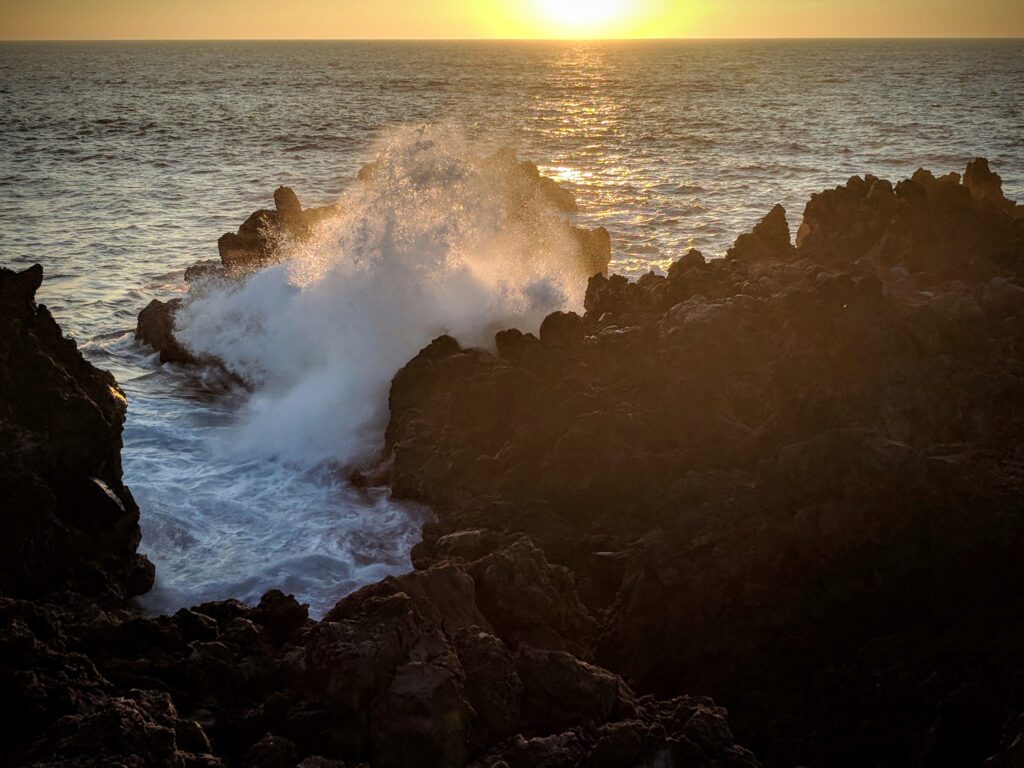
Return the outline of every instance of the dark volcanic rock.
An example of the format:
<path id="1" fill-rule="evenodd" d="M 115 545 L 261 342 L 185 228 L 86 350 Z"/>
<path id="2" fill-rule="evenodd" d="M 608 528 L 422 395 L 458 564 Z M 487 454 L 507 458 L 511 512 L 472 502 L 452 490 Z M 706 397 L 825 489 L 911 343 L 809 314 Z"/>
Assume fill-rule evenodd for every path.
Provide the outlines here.
<path id="1" fill-rule="evenodd" d="M 1020 226 L 1020 209 L 1001 195 L 1001 182 L 982 159 L 969 164 L 963 183 L 959 174 L 953 173 L 937 178 L 924 169 L 896 185 L 871 177 L 855 177 L 845 186 L 811 196 L 796 242 L 802 256 L 826 266 L 851 268 L 863 261 L 865 268 L 903 268 L 916 276 L 919 287 L 956 280 L 974 282 L 1019 268 L 1019 254 L 1024 241 Z"/>
<path id="2" fill-rule="evenodd" d="M 35 303 L 35 293 L 43 278 L 42 268 L 37 265 L 21 273 L 0 269 L 0 510 L 0 593 L 9 597 L 36 598 L 54 591 L 70 589 L 100 599 L 120 599 L 148 591 L 154 575 L 150 563 L 134 553 L 140 538 L 137 505 L 121 479 L 120 446 L 127 401 L 112 376 L 85 361 L 73 340 L 66 339 L 46 308 Z"/>
<path id="3" fill-rule="evenodd" d="M 567 347 L 583 342 L 585 335 L 584 326 L 582 320 L 575 312 L 557 312 L 550 315 L 543 321 L 539 332 L 541 343 L 556 347 Z"/>
<path id="4" fill-rule="evenodd" d="M 578 598 L 572 574 L 563 567 L 550 564 L 543 553 L 527 539 L 522 539 L 471 564 L 466 568 L 473 581 L 478 603 L 483 613 L 505 641 L 516 647 L 526 644 L 545 649 L 570 650 L 584 658 L 592 658 L 593 652 L 590 647 L 596 633 L 596 623 Z"/>
<path id="5" fill-rule="evenodd" d="M 438 556 L 443 538 L 469 528 L 508 538 L 527 533 L 551 561 L 568 567 L 601 631 L 596 660 L 640 689 L 666 696 L 699 689 L 728 704 L 741 736 L 777 764 L 970 766 L 997 752 L 1004 721 L 1021 710 L 1024 685 L 1024 588 L 1016 575 L 1024 545 L 1024 311 L 1024 221 L 984 161 L 974 161 L 963 178 L 922 172 L 897 185 L 869 176 L 811 198 L 794 248 L 784 210 L 777 207 L 721 261 L 689 252 L 663 276 L 648 275 L 635 282 L 597 275 L 589 283 L 583 320 L 555 314 L 545 322 L 540 343 L 512 329 L 498 334 L 498 357 L 441 339 L 426 349 L 394 378 L 386 449 L 395 493 L 434 504 L 439 518 L 418 550 Z M 578 738 L 518 746 L 522 755 L 581 754 Z"/>
<path id="6" fill-rule="evenodd" d="M 311 235 L 316 225 L 336 211 L 334 205 L 304 210 L 295 192 L 288 187 L 279 187 L 274 193 L 275 209 L 255 211 L 240 227 L 237 232 L 223 235 L 218 242 L 220 263 L 206 261 L 189 267 L 185 272 L 184 278 L 190 289 L 205 288 L 211 283 L 239 278 L 274 263 L 285 256 L 287 243 L 303 241 Z M 153 300 L 139 314 L 135 338 L 159 351 L 161 363 L 196 364 L 200 362 L 176 337 L 174 331 L 175 316 L 183 304 L 183 298 L 167 301 Z"/>
<path id="7" fill-rule="evenodd" d="M 254 608 L 227 600 L 156 618 L 138 617 L 126 599 L 148 586 L 152 571 L 137 557 L 137 510 L 121 480 L 119 453 L 124 401 L 111 378 L 88 365 L 33 298 L 42 273 L 0 271 L 0 414 L 5 540 L 0 582 L 0 758 L 3 764 L 207 766 L 720 766 L 752 768 L 757 762 L 732 733 L 777 764 L 923 766 L 1016 765 L 1024 684 L 1024 588 L 1019 576 L 1024 540 L 1024 220 L 984 161 L 973 162 L 963 178 L 919 173 L 898 185 L 859 176 L 810 200 L 794 248 L 780 207 L 718 261 L 690 251 L 668 271 L 631 281 L 594 271 L 582 316 L 554 314 L 536 337 L 510 329 L 497 336 L 498 355 L 440 336 L 399 372 L 392 382 L 386 450 L 394 494 L 431 503 L 438 515 L 414 553 L 417 571 L 361 589 L 316 623 L 295 599 L 274 590 Z M 242 228 L 246 237 L 304 213 L 288 191 L 278 190 L 274 222 L 259 213 Z M 536 193 L 534 172 L 521 166 L 508 181 L 512 194 Z M 157 307 L 151 319 L 172 329 L 171 313 Z M 726 710 L 687 691 L 711 692 Z"/>
<path id="8" fill-rule="evenodd" d="M 175 299 L 167 302 L 153 300 L 139 315 L 135 336 L 137 340 L 149 345 L 160 353 L 160 363 L 195 364 L 197 360 L 177 339 L 174 334 L 174 323 L 176 314 L 181 307 L 182 299 Z"/>
<path id="9" fill-rule="evenodd" d="M 226 270 L 220 262 L 204 261 L 196 264 L 186 269 L 184 275 L 184 279 L 186 283 L 201 282 L 215 280 L 224 280 L 227 276 Z"/>
<path id="10" fill-rule="evenodd" d="M 581 721 L 590 725 L 603 725 L 609 722 L 630 721 L 636 718 L 636 707 L 631 693 L 620 678 L 604 670 L 594 667 L 564 651 L 541 651 L 524 646 L 517 655 L 516 664 L 523 689 L 521 707 L 531 728 L 535 730 L 553 729 L 557 732 L 569 728 Z"/>
<path id="11" fill-rule="evenodd" d="M 785 209 L 781 205 L 777 205 L 754 228 L 751 233 L 742 234 L 737 239 L 734 246 L 728 251 L 727 258 L 749 261 L 772 262 L 784 262 L 796 259 L 796 252 L 792 245 Z"/>
<path id="12" fill-rule="evenodd" d="M 224 234 L 218 241 L 219 254 L 226 274 L 230 276 L 240 276 L 262 268 L 280 259 L 282 255 L 281 245 L 289 241 L 301 241 L 308 238 L 316 224 L 336 211 L 334 205 L 304 210 L 295 192 L 290 187 L 280 187 L 274 192 L 275 210 L 257 210 L 240 226 L 237 232 Z"/>
<path id="13" fill-rule="evenodd" d="M 144 618 L 133 612 L 127 598 L 150 587 L 153 569 L 136 553 L 138 512 L 120 478 L 120 436 L 126 402 L 111 377 L 88 364 L 33 297 L 43 274 L 37 267 L 20 274 L 0 270 L 0 371 L 4 546 L 0 586 L 0 765 L 285 768 L 292 766 L 458 767 L 489 755 L 516 763 L 543 753 L 548 765 L 575 765 L 578 757 L 594 756 L 589 765 L 617 765 L 620 758 L 659 759 L 686 742 L 688 724 L 668 716 L 675 704 L 650 701 L 643 706 L 618 677 L 569 653 L 591 656 L 596 624 L 577 596 L 571 572 L 552 564 L 527 540 L 469 532 L 433 542 L 431 566 L 366 588 L 342 600 L 321 623 L 309 620 L 307 607 L 275 589 L 252 608 L 235 601 L 202 604 L 167 617 Z M 753 765 L 725 727 L 690 766 Z M 433 346 L 440 360 L 459 348 L 443 338 Z"/>

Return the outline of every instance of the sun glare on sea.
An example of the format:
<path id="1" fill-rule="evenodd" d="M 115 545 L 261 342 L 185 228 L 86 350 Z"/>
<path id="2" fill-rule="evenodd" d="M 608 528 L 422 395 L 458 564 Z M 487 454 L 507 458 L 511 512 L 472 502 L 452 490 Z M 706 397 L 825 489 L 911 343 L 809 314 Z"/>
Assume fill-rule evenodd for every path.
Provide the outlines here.
<path id="1" fill-rule="evenodd" d="M 612 25 L 626 16 L 630 8 L 629 0 L 535 0 L 541 15 L 550 23 L 556 26 L 559 32 L 570 35 L 606 33 L 611 30 Z"/>

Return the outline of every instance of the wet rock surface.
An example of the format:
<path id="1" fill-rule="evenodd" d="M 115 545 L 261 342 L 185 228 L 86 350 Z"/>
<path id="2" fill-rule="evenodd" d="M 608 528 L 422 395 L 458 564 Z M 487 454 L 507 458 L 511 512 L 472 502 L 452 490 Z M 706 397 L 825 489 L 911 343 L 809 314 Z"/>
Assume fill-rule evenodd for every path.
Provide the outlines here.
<path id="1" fill-rule="evenodd" d="M 972 765 L 998 750 L 1005 723 L 1022 708 L 1024 595 L 1019 573 L 1024 543 L 1024 321 L 1024 229 L 1019 208 L 1002 196 L 999 178 L 979 159 L 960 175 L 934 176 L 925 170 L 896 185 L 868 176 L 812 197 L 794 243 L 780 206 L 718 261 L 690 251 L 663 276 L 650 274 L 635 282 L 597 275 L 590 281 L 584 316 L 552 314 L 537 337 L 511 329 L 498 334 L 495 354 L 440 337 L 394 379 L 386 450 L 396 495 L 431 503 L 439 517 L 416 552 L 418 567 L 449 555 L 462 530 L 488 530 L 494 538 L 527 534 L 551 561 L 571 570 L 584 603 L 600 624 L 594 660 L 642 691 L 664 696 L 699 690 L 727 706 L 741 740 L 772 765 Z"/>
<path id="2" fill-rule="evenodd" d="M 46 307 L 35 303 L 35 294 L 43 279 L 43 269 L 37 265 L 19 273 L 0 268 L 0 511 L 0 595 L 32 599 L 56 590 L 72 590 L 104 602 L 115 602 L 149 590 L 153 577 L 152 565 L 134 552 L 140 540 L 139 511 L 128 489 L 121 483 L 121 435 L 127 404 L 113 377 L 84 360 L 73 340 L 66 339 Z"/>
<path id="3" fill-rule="evenodd" d="M 594 272 L 583 315 L 556 313 L 535 336 L 510 329 L 497 335 L 495 354 L 440 336 L 393 378 L 385 453 L 394 495 L 429 502 L 438 514 L 413 553 L 415 570 L 348 595 L 319 623 L 291 596 L 272 590 L 255 606 L 221 600 L 153 619 L 138 615 L 128 600 L 150 586 L 153 571 L 136 553 L 138 511 L 121 481 L 119 450 L 125 403 L 112 378 L 89 365 L 33 297 L 42 271 L 0 272 L 0 440 L 5 557 L 0 561 L 0 709 L 0 764 L 50 766 L 608 766 L 734 766 L 795 765 L 1010 766 L 1020 761 L 1024 612 L 1020 565 L 1024 542 L 1024 458 L 1021 454 L 1024 223 L 987 165 L 977 161 L 962 178 L 922 173 L 896 186 L 868 177 L 812 198 L 794 244 L 784 210 L 776 209 L 720 261 L 688 252 L 668 272 L 631 281 Z M 280 215 L 296 211 L 282 195 Z M 157 330 L 167 311 L 152 310 Z"/>
<path id="4" fill-rule="evenodd" d="M 304 209 L 292 188 L 281 186 L 274 193 L 275 209 L 255 211 L 240 227 L 237 232 L 224 234 L 218 241 L 219 261 L 204 261 L 190 267 L 184 272 L 184 280 L 189 289 L 205 290 L 209 285 L 231 280 L 237 280 L 284 259 L 288 246 L 303 242 L 312 236 L 317 225 L 336 211 L 335 205 Z M 197 359 L 175 336 L 175 317 L 188 296 L 167 301 L 153 300 L 139 314 L 135 335 L 136 340 L 151 347 L 159 353 L 161 363 L 193 365 L 209 362 Z"/>
<path id="5" fill-rule="evenodd" d="M 225 275 L 233 277 L 242 276 L 273 263 L 281 258 L 283 245 L 289 242 L 301 242 L 311 235 L 316 224 L 330 216 L 336 210 L 332 205 L 304 210 L 296 194 L 291 188 L 283 186 L 274 191 L 275 208 L 271 210 L 262 209 L 251 214 L 235 233 L 226 233 L 218 241 L 218 249 L 223 271 L 218 271 L 209 268 L 197 271 L 193 268 L 193 276 L 208 277 Z"/>
<path id="6" fill-rule="evenodd" d="M 136 340 L 148 345 L 159 352 L 160 363 L 196 364 L 197 360 L 177 339 L 174 334 L 175 317 L 182 304 L 182 299 L 175 299 L 165 302 L 154 299 L 139 315 L 135 336 Z"/>
<path id="7" fill-rule="evenodd" d="M 471 543 L 469 535 L 448 540 L 461 556 L 373 585 L 345 598 L 319 623 L 309 619 L 307 607 L 275 589 L 253 607 L 229 600 L 182 609 L 172 616 L 145 619 L 133 610 L 128 598 L 150 588 L 153 568 L 136 554 L 138 511 L 120 480 L 120 435 L 126 404 L 112 377 L 90 366 L 33 297 L 43 272 L 37 266 L 21 274 L 0 270 L 2 353 L 5 554 L 0 593 L 0 764 L 41 766 L 124 766 L 181 768 L 322 766 L 671 765 L 677 753 L 693 766 L 757 766 L 751 754 L 736 744 L 723 711 L 704 699 L 637 697 L 618 676 L 589 662 L 596 623 L 576 594 L 572 574 L 553 564 L 526 538 Z"/>

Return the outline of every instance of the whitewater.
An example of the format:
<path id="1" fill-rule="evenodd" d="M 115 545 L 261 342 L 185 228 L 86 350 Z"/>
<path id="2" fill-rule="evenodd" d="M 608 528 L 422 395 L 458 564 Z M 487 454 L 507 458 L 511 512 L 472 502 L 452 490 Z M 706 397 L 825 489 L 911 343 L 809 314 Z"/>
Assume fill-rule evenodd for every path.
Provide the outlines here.
<path id="1" fill-rule="evenodd" d="M 194 286 L 176 320 L 176 336 L 198 357 L 218 362 L 205 376 L 219 376 L 224 393 L 211 393 L 212 402 L 228 400 L 234 413 L 217 426 L 198 433 L 198 449 L 212 453 L 222 469 L 215 481 L 229 483 L 231 514 L 209 515 L 182 540 L 172 525 L 163 538 L 151 537 L 148 552 L 158 567 L 158 586 L 143 602 L 151 610 L 166 611 L 226 594 L 254 600 L 267 589 L 285 586 L 308 600 L 315 615 L 323 612 L 354 587 L 409 568 L 408 551 L 429 511 L 390 501 L 387 488 L 356 488 L 346 481 L 352 471 L 381 461 L 389 382 L 395 373 L 434 337 L 449 333 L 468 345 L 491 346 L 495 332 L 509 326 L 536 332 L 543 318 L 555 310 L 580 309 L 588 275 L 569 220 L 540 185 L 525 184 L 511 152 L 492 153 L 462 136 L 456 125 L 405 126 L 386 135 L 377 146 L 371 179 L 353 184 L 307 239 L 280 242 L 281 262 L 235 281 L 213 280 Z"/>

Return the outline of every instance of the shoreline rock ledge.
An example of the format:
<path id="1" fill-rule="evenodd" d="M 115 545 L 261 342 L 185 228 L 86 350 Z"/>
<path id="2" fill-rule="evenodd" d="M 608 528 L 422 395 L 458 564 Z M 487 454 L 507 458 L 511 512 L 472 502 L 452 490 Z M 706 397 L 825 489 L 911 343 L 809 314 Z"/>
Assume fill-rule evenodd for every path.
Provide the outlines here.
<path id="1" fill-rule="evenodd" d="M 173 616 L 145 618 L 129 601 L 152 584 L 153 568 L 135 552 L 139 539 L 138 510 L 121 481 L 120 446 L 126 400 L 111 376 L 90 366 L 34 297 L 43 273 L 38 265 L 20 274 L 0 268 L 0 436 L 4 557 L 0 569 L 0 764 L 68 768 L 123 766 L 134 768 L 355 768 L 589 766 L 693 766 L 697 768 L 758 768 L 752 753 L 736 744 L 724 710 L 707 697 L 639 697 L 619 676 L 593 663 L 596 621 L 580 601 L 570 571 L 553 564 L 525 537 L 508 540 L 472 562 L 454 559 L 367 587 L 343 599 L 320 623 L 309 619 L 307 607 L 275 589 L 253 607 L 229 599 L 180 610 Z"/>
<path id="2" fill-rule="evenodd" d="M 139 509 L 122 480 L 120 448 L 127 403 L 113 376 L 84 360 L 73 341 L 65 338 L 46 307 L 35 304 L 35 294 L 43 279 L 43 269 L 38 264 L 18 274 L 0 267 L 0 510 L 0 595 L 33 599 L 59 589 L 78 592 L 104 604 L 118 604 L 151 588 L 154 567 L 135 551 L 140 540 Z"/>
<path id="3" fill-rule="evenodd" d="M 920 172 L 897 185 L 868 175 L 811 197 L 794 243 L 786 213 L 776 207 L 721 260 L 685 253 L 665 275 L 591 277 L 584 314 L 552 314 L 536 336 L 510 328 L 496 335 L 496 354 L 440 337 L 395 374 L 383 462 L 396 496 L 429 502 L 438 516 L 412 554 L 415 569 L 350 594 L 317 623 L 294 598 L 272 590 L 255 607 L 222 600 L 153 619 L 138 615 L 129 599 L 149 583 L 153 571 L 137 556 L 137 510 L 121 480 L 119 453 L 124 402 L 112 379 L 86 363 L 34 297 L 42 271 L 0 272 L 0 421 L 6 558 L 0 570 L 0 764 L 43 766 L 495 768 L 739 768 L 805 766 L 1019 767 L 1024 736 L 1024 443 L 1024 217 L 980 159 L 961 175 Z"/>
<path id="4" fill-rule="evenodd" d="M 459 556 L 471 561 L 503 538 L 528 535 L 550 560 L 572 570 L 583 603 L 600 619 L 595 659 L 642 692 L 660 696 L 698 690 L 726 706 L 739 739 L 770 765 L 971 766 L 1009 745 L 1002 765 L 1019 765 L 1024 686 L 1024 208 L 1004 198 L 999 176 L 980 158 L 958 173 L 937 177 L 924 169 L 897 184 L 867 175 L 810 198 L 794 244 L 784 208 L 777 206 L 721 260 L 690 251 L 663 275 L 592 277 L 583 315 L 560 313 L 545 319 L 538 337 L 511 328 L 496 334 L 494 354 L 441 336 L 393 378 L 385 458 L 394 495 L 430 504 L 437 516 L 413 554 L 420 568 Z"/>

